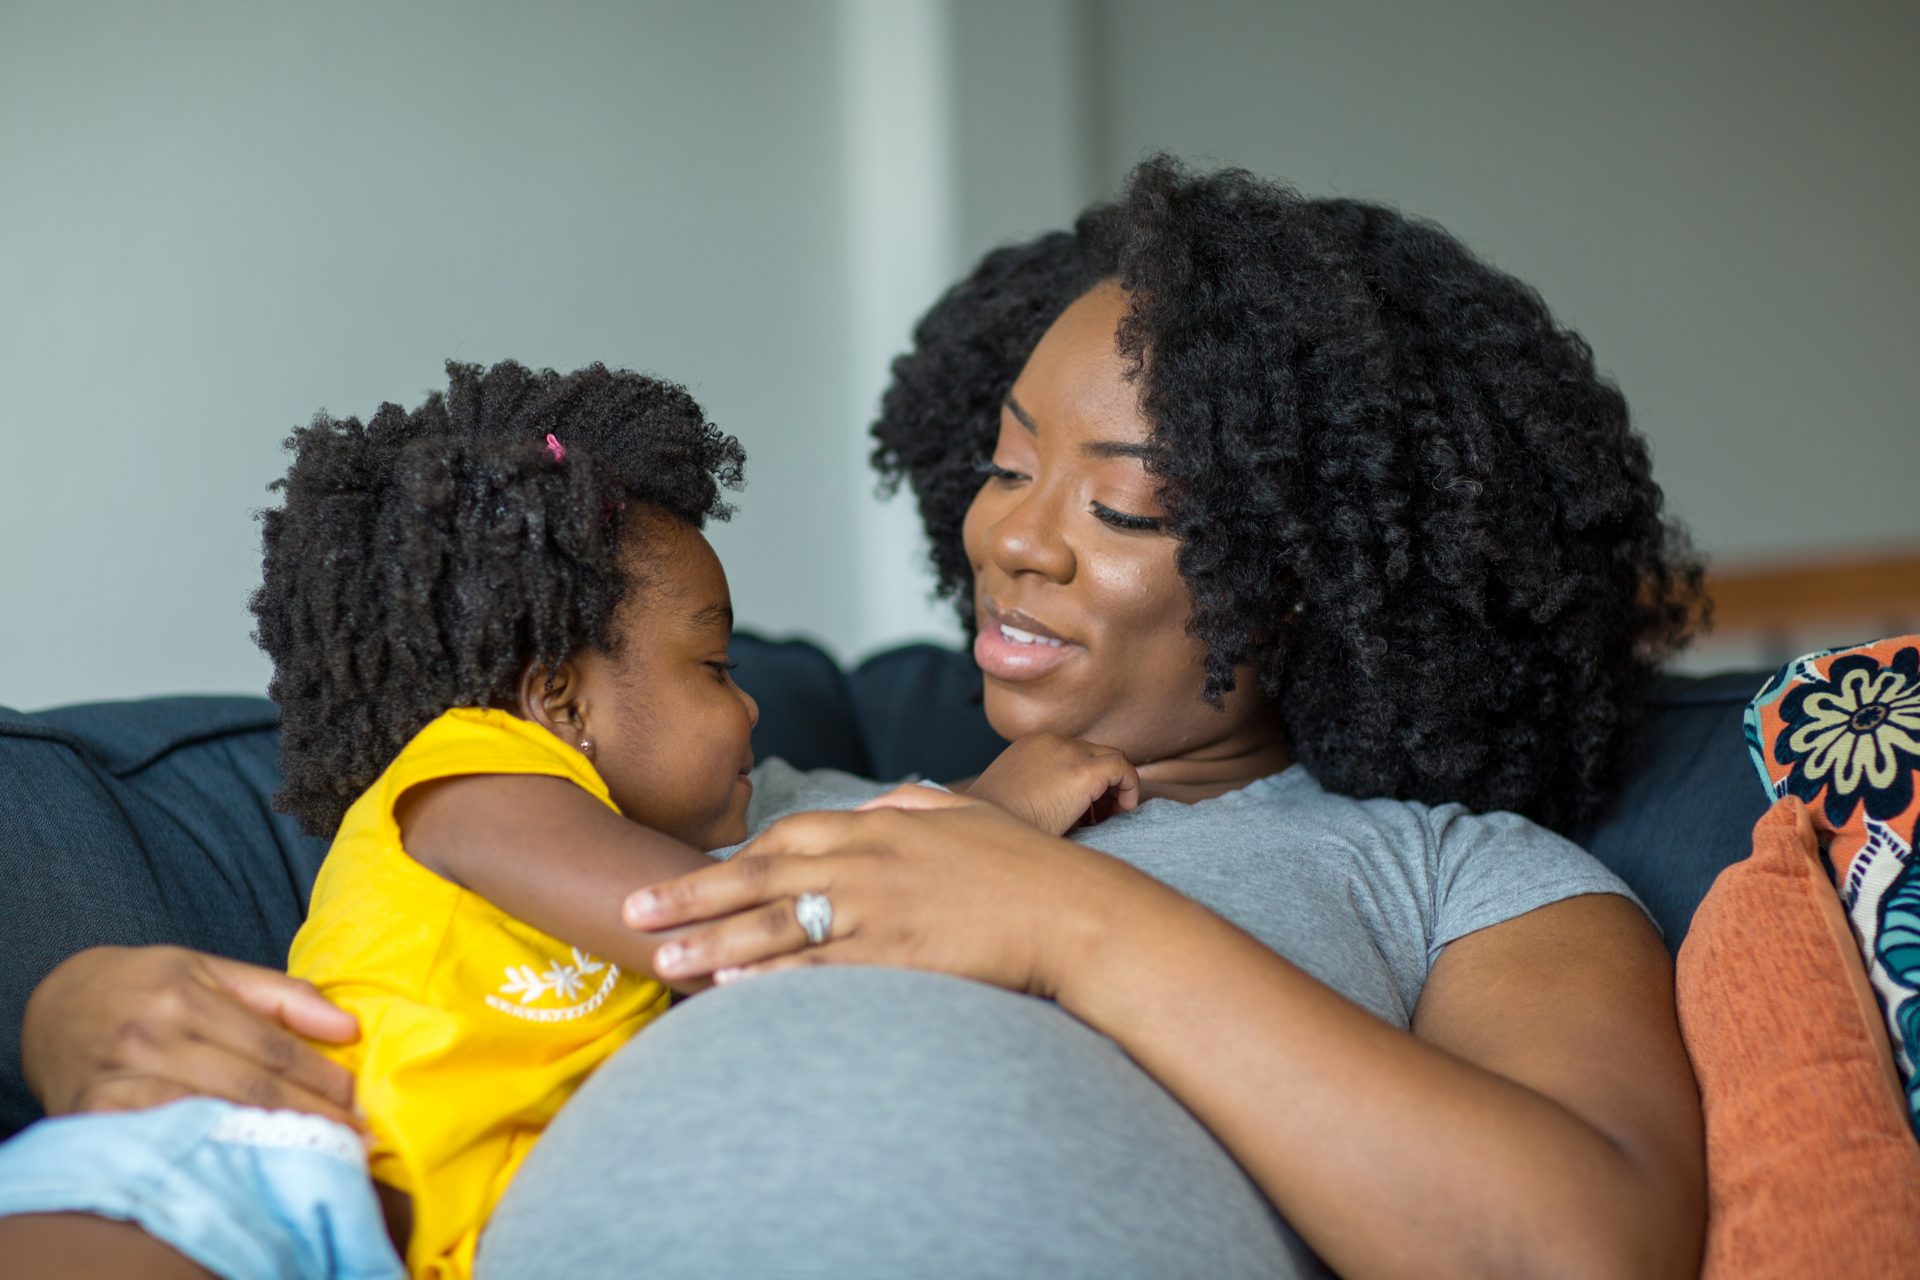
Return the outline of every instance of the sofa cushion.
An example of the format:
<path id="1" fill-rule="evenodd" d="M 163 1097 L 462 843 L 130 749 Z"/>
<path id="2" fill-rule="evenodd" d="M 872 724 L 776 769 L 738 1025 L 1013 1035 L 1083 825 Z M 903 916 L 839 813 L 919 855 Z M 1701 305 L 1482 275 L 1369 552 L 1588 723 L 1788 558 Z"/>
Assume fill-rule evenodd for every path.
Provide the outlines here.
<path id="1" fill-rule="evenodd" d="M 1766 678 L 1762 672 L 1738 672 L 1702 677 L 1667 676 L 1659 681 L 1615 799 L 1597 823 L 1569 834 L 1625 880 L 1651 911 L 1671 950 L 1679 949 L 1694 911 L 1720 870 L 1748 855 L 1751 829 L 1771 801 L 1752 784 L 1741 728 L 1745 705 Z"/>
<path id="2" fill-rule="evenodd" d="M 1906 1274 L 1920 1253 L 1920 1150 L 1907 1131 L 1905 1108 L 1879 1009 L 1845 918 L 1827 877 L 1806 805 L 1791 795 L 1774 804 L 1754 829 L 1752 855 L 1722 872 L 1701 904 L 1677 961 L 1676 990 L 1680 1024 L 1700 1085 L 1706 1132 L 1710 1207 L 1703 1280 Z"/>
<path id="3" fill-rule="evenodd" d="M 881 653 L 862 662 L 848 677 L 851 700 L 873 771 L 868 776 L 891 781 L 915 775 L 945 783 L 979 774 L 1007 745 L 988 725 L 982 701 L 982 675 L 968 654 L 932 644 L 913 644 Z"/>
<path id="4" fill-rule="evenodd" d="M 10 1132 L 39 1114 L 19 1075 L 19 1028 L 27 996 L 48 970 L 72 953 L 92 945 L 175 943 L 263 964 L 281 964 L 289 937 L 300 922 L 325 845 L 270 809 L 269 796 L 278 783 L 276 710 L 260 698 L 170 698 L 69 708 L 31 715 L 0 709 L 0 873 L 8 887 L 0 899 L 0 934 L 8 943 L 0 979 L 0 1133 Z"/>
<path id="5" fill-rule="evenodd" d="M 800 769 L 829 767 L 863 776 L 873 776 L 870 759 L 856 715 L 847 677 L 829 656 L 806 640 L 768 640 L 741 632 L 733 638 L 730 654 L 737 664 L 734 680 L 756 700 L 760 713 L 751 738 L 756 760 L 779 756 Z"/>
<path id="6" fill-rule="evenodd" d="M 1870 978 L 1884 1008 L 1894 1054 L 1904 1080 L 1914 1131 L 1920 1134 L 1920 860 L 1914 857 L 1916 826 L 1920 821 L 1920 636 L 1909 636 L 1807 655 L 1789 663 L 1753 700 L 1746 717 L 1746 736 L 1766 793 L 1796 796 L 1807 804 Z"/>

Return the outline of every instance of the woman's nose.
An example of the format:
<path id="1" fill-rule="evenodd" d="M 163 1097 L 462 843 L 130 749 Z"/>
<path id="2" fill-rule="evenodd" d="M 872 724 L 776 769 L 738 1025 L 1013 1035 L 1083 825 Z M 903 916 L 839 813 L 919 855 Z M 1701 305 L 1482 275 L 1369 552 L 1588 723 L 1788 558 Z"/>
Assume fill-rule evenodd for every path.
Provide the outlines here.
<path id="1" fill-rule="evenodd" d="M 996 522 L 991 531 L 990 549 L 997 566 L 1010 577 L 1023 573 L 1037 573 L 1051 580 L 1063 582 L 1071 578 L 1074 567 L 1073 552 L 1062 535 L 1058 507 L 1039 491 L 1029 490 Z"/>
<path id="2" fill-rule="evenodd" d="M 759 708 L 757 702 L 747 691 L 736 684 L 735 688 L 746 708 L 750 728 L 756 726 L 759 718 Z"/>

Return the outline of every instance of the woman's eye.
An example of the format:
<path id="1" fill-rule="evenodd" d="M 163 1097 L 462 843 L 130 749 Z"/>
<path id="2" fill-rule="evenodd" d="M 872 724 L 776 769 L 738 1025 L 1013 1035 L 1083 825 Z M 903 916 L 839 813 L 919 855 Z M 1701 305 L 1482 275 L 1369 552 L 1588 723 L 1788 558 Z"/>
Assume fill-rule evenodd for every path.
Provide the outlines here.
<path id="1" fill-rule="evenodd" d="M 1117 511 L 1096 502 L 1092 506 L 1093 514 L 1103 522 L 1113 527 L 1132 531 L 1155 532 L 1163 530 L 1166 522 L 1161 518 L 1134 515 Z"/>
<path id="2" fill-rule="evenodd" d="M 714 671 L 716 678 L 723 683 L 729 678 L 729 673 L 738 667 L 737 661 L 727 660 L 708 661 L 705 665 Z"/>
<path id="3" fill-rule="evenodd" d="M 1026 479 L 1023 474 L 1000 466 L 989 457 L 981 456 L 975 460 L 974 467 L 975 471 L 990 478 L 1004 481 Z"/>

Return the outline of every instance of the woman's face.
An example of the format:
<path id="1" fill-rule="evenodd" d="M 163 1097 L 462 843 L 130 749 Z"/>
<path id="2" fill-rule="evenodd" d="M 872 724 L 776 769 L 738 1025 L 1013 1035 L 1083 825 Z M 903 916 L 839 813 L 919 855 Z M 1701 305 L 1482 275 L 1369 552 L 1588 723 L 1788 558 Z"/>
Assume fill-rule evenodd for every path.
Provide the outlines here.
<path id="1" fill-rule="evenodd" d="M 1116 328 L 1127 307 L 1119 285 L 1107 282 L 1075 301 L 1042 337 L 1008 395 L 987 476 L 968 510 L 962 535 L 974 577 L 978 661 L 985 675 L 985 709 L 995 731 L 1010 739 L 1043 730 L 1118 748 L 1137 764 L 1239 751 L 1279 739 L 1274 718 L 1245 670 L 1220 711 L 1202 702 L 1204 645 L 1186 633 L 1191 601 L 1175 564 L 1176 541 L 1159 527 L 1165 513 L 1140 455 L 1151 433 L 1116 347 Z"/>

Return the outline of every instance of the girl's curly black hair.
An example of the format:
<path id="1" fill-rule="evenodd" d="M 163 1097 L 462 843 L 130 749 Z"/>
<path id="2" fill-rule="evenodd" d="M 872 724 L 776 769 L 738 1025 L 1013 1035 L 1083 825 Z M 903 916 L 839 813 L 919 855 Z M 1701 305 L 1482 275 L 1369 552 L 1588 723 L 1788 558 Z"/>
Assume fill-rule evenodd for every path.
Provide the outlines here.
<path id="1" fill-rule="evenodd" d="M 928 531 L 938 583 L 972 632 L 971 575 L 960 532 L 997 430 L 1001 403 L 1042 333 L 1071 302 L 1100 280 L 1117 279 L 1131 297 L 1118 345 L 1133 362 L 1143 411 L 1153 428 L 1147 467 L 1158 480 L 1193 606 L 1189 631 L 1207 644 L 1205 698 L 1216 703 L 1244 664 L 1277 705 L 1293 753 L 1334 791 L 1515 810 L 1564 830 L 1598 814 L 1661 658 L 1684 642 L 1703 603 L 1700 565 L 1671 521 L 1620 392 L 1598 374 L 1583 339 L 1556 323 L 1534 290 L 1481 262 L 1441 228 L 1359 200 L 1311 200 L 1237 169 L 1195 176 L 1164 155 L 1139 166 L 1116 201 L 1089 209 L 1074 228 L 991 253 L 924 316 L 883 400 L 873 460 L 888 484 L 911 483 Z"/>
<path id="2" fill-rule="evenodd" d="M 588 646 L 612 650 L 615 613 L 632 587 L 633 539 L 645 537 L 646 521 L 627 518 L 637 503 L 695 526 L 730 515 L 720 489 L 740 486 L 744 462 L 742 446 L 710 424 L 690 394 L 677 385 L 596 364 L 566 375 L 503 361 L 491 368 L 448 362 L 449 387 L 410 412 L 387 402 L 366 422 L 320 414 L 286 441 L 295 456 L 287 476 L 270 487 L 285 494 L 281 507 L 263 511 L 264 581 L 250 598 L 258 642 L 275 664 L 269 692 L 281 709 L 283 785 L 274 802 L 314 834 L 331 835 L 348 808 L 422 728 L 450 707 L 510 707 L 518 678 L 531 662 L 551 665 Z M 563 461 L 545 443 L 550 433 L 564 449 Z"/>

